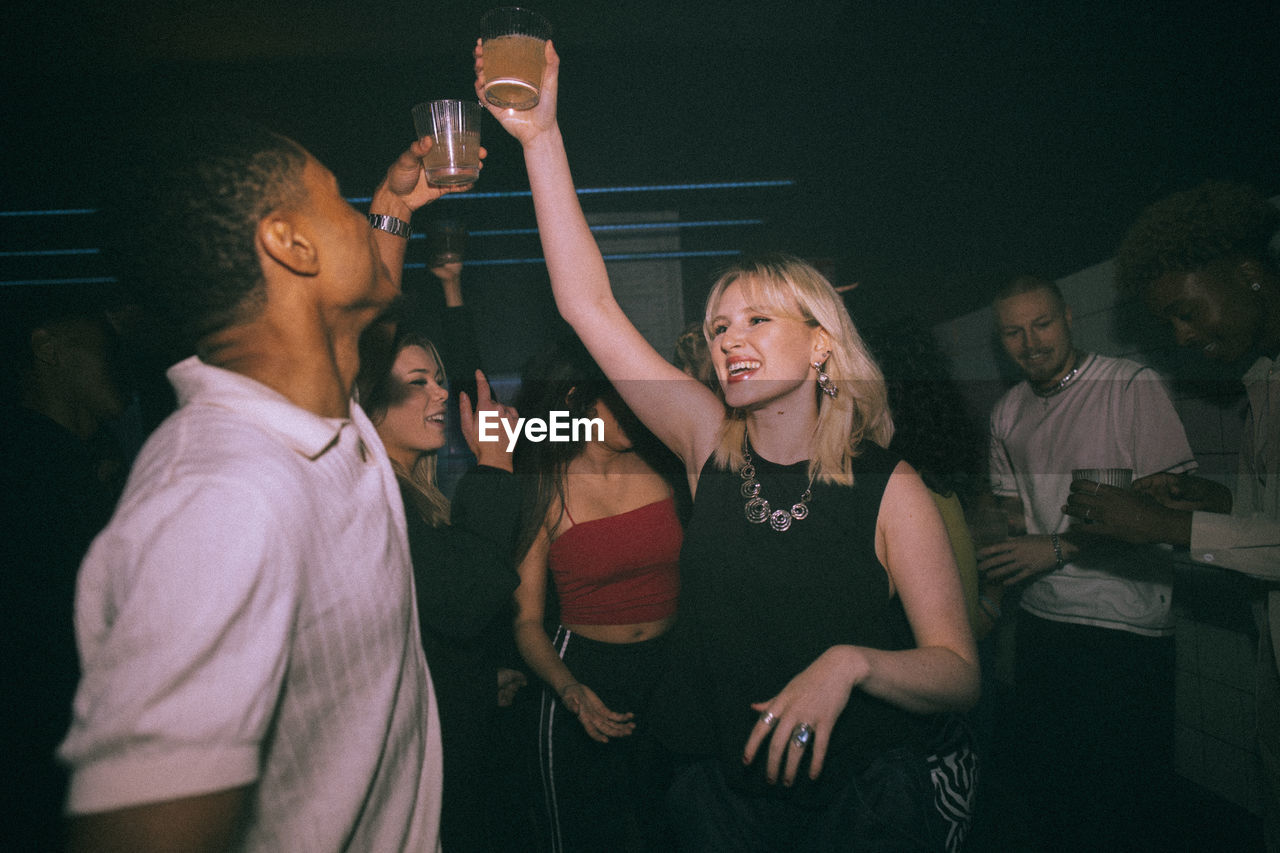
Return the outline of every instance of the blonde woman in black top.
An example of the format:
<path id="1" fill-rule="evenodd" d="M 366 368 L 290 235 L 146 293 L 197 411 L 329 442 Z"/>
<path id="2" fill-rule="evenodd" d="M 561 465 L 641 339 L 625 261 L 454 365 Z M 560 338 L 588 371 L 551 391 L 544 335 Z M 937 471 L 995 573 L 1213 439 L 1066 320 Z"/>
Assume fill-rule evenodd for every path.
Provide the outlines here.
<path id="1" fill-rule="evenodd" d="M 741 266 L 720 279 L 709 297 L 704 328 L 724 400 L 667 362 L 635 329 L 611 294 L 607 270 L 578 203 L 555 113 L 559 60 L 549 42 L 540 102 L 532 111 L 490 110 L 522 146 L 556 305 L 633 411 L 682 461 L 696 502 L 681 561 L 683 597 L 673 639 L 676 660 L 686 660 L 701 703 L 681 701 L 689 691 L 673 690 L 671 746 L 692 752 L 675 788 L 695 803 L 673 815 L 680 844 L 699 850 L 835 849 L 955 849 L 965 830 L 973 779 L 967 769 L 940 780 L 928 756 L 959 766 L 972 759 L 961 741 L 933 750 L 918 730 L 941 736 L 946 713 L 969 708 L 979 692 L 977 658 L 954 560 L 940 515 L 917 473 L 881 450 L 893 435 L 882 379 L 833 288 L 809 265 L 785 258 Z M 869 541 L 851 542 L 859 557 L 848 567 L 859 589 L 883 591 L 873 631 L 888 647 L 857 643 L 862 625 L 833 625 L 827 612 L 809 620 L 810 608 L 823 601 L 808 584 L 809 557 L 831 548 L 804 528 L 834 529 L 846 511 L 871 516 L 854 522 Z M 843 748 L 857 722 L 844 714 L 852 702 L 891 709 L 893 720 L 875 725 L 885 738 L 871 752 Z M 769 558 L 757 562 L 741 544 L 744 527 L 772 537 Z M 798 779 L 823 780 L 829 760 L 833 771 L 811 798 L 803 794 Z M 790 669 L 782 679 L 771 649 L 780 649 Z M 483 81 L 483 51 L 476 46 L 477 89 Z M 869 486 L 881 498 L 870 502 L 852 497 Z M 952 815 L 921 822 L 930 806 Z M 730 636 L 716 635 L 714 625 L 734 625 Z M 877 800 L 889 804 L 884 811 L 866 807 Z"/>

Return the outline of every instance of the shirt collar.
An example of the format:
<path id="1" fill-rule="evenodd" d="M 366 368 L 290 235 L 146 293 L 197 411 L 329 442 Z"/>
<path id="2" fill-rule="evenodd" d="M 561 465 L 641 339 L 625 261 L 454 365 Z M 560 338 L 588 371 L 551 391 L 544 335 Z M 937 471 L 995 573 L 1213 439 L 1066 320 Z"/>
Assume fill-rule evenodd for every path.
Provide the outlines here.
<path id="1" fill-rule="evenodd" d="M 290 447 L 307 458 L 314 459 L 336 444 L 341 430 L 352 422 L 350 418 L 326 418 L 301 408 L 274 390 L 242 374 L 207 364 L 192 356 L 170 367 L 166 373 L 176 392 L 179 406 L 204 405 L 233 410 L 267 431 L 277 435 Z"/>
<path id="2" fill-rule="evenodd" d="M 1242 378 L 1242 382 L 1247 385 L 1254 383 L 1266 381 L 1271 375 L 1277 365 L 1275 360 L 1267 356 L 1263 356 L 1258 358 L 1246 372 Z"/>

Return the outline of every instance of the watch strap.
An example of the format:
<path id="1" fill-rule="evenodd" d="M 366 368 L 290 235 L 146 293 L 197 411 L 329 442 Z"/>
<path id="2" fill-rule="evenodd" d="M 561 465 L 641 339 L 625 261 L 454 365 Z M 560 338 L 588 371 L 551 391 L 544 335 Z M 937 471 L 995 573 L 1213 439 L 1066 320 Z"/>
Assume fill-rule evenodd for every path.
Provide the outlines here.
<path id="1" fill-rule="evenodd" d="M 368 217 L 369 222 L 372 227 L 408 240 L 412 232 L 410 223 L 398 218 L 387 215 L 370 213 Z"/>

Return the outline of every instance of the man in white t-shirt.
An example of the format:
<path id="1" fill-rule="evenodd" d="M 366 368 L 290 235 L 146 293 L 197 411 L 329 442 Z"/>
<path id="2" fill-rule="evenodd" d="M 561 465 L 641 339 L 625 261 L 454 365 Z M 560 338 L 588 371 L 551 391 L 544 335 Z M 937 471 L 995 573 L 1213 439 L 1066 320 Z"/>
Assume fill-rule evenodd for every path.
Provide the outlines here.
<path id="1" fill-rule="evenodd" d="M 81 568 L 76 595 L 76 631 L 83 672 L 61 758 L 69 765 L 72 850 L 437 851 L 441 782 L 440 742 L 434 698 L 419 635 L 403 511 L 392 470 L 376 433 L 352 397 L 360 334 L 399 294 L 380 257 L 379 242 L 405 238 L 377 230 L 343 198 L 333 174 L 294 142 L 247 123 L 219 118 L 140 142 L 139 172 L 125 171 L 108 221 L 121 230 L 108 239 L 122 280 L 143 298 L 175 354 L 192 353 L 168 371 L 180 405 L 143 447 L 113 520 L 95 541 Z M 370 204 L 374 212 L 403 223 L 428 196 L 417 143 L 394 165 Z"/>
<path id="2" fill-rule="evenodd" d="M 1174 663 L 1171 568 L 1160 551 L 1082 537 L 1063 513 L 1074 469 L 1129 468 L 1136 477 L 1195 468 L 1181 422 L 1157 374 L 1135 362 L 1077 351 L 1071 337 L 1071 313 L 1055 284 L 1036 278 L 1019 278 L 1000 291 L 994 303 L 1000 341 L 1027 378 L 1006 393 L 992 411 L 990 464 L 993 492 L 1026 534 L 981 550 L 979 567 L 989 580 L 1018 586 L 1019 604 L 1015 658 L 1016 748 L 1027 772 L 1026 789 L 1044 849 L 1134 849 L 1150 844 L 1156 850 L 1173 774 Z"/>

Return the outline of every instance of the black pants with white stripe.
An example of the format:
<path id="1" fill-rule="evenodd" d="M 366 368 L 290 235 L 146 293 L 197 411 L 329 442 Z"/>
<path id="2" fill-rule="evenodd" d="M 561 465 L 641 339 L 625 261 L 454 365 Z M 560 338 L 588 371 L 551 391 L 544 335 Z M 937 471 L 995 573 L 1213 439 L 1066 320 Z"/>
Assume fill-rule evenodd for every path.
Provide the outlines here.
<path id="1" fill-rule="evenodd" d="M 538 729 L 539 762 L 543 786 L 548 843 L 545 848 L 553 853 L 595 853 L 599 851 L 638 851 L 662 849 L 661 804 L 667 781 L 666 765 L 647 722 L 651 698 L 666 665 L 666 637 L 630 644 L 601 643 L 577 635 L 560 626 L 553 643 L 575 680 L 593 690 L 611 711 L 635 713 L 636 728 L 631 735 L 602 744 L 589 738 L 579 721 L 551 691 L 543 690 Z"/>

